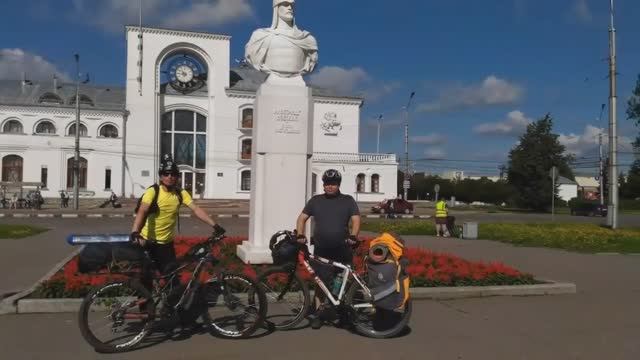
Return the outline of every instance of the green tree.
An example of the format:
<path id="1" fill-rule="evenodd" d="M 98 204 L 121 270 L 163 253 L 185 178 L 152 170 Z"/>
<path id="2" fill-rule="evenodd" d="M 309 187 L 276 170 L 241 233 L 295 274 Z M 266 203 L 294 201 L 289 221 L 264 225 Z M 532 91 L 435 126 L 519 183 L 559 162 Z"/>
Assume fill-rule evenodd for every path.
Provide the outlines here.
<path id="1" fill-rule="evenodd" d="M 640 196 L 640 159 L 634 161 L 629 171 L 629 174 L 624 188 L 622 189 L 625 197 L 634 199 Z M 626 113 L 628 119 L 634 121 L 636 126 L 640 126 L 640 76 L 639 74 L 631 96 L 627 103 L 627 109 Z M 636 138 L 633 146 L 635 153 L 640 152 L 640 133 Z"/>
<path id="2" fill-rule="evenodd" d="M 623 187 L 621 188 L 622 196 L 629 199 L 635 199 L 640 197 L 640 160 L 636 160 L 633 164 L 630 169 L 625 183 Z"/>
<path id="3" fill-rule="evenodd" d="M 549 174 L 551 167 L 556 166 L 560 175 L 574 180 L 573 174 L 569 164 L 572 156 L 564 155 L 565 147 L 559 143 L 557 134 L 552 133 L 553 121 L 551 115 L 547 114 L 543 118 L 528 125 L 525 133 L 519 138 L 519 143 L 510 151 L 508 169 L 508 183 L 513 186 L 516 192 L 516 204 L 521 207 L 540 211 L 545 210 L 551 206 L 551 193 L 557 194 L 557 189 L 552 189 L 552 182 Z"/>
<path id="4" fill-rule="evenodd" d="M 630 98 L 627 103 L 627 109 L 626 113 L 628 119 L 634 121 L 636 126 L 640 126 L 640 75 L 639 75 L 634 89 Z M 636 144 L 640 146 L 640 135 L 636 140 Z"/>

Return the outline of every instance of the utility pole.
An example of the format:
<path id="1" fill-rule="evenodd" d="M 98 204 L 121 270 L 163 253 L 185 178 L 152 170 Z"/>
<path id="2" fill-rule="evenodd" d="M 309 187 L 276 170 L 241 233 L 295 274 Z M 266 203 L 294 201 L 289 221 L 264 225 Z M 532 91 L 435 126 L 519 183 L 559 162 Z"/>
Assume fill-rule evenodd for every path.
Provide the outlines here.
<path id="1" fill-rule="evenodd" d="M 598 177 L 599 175 L 600 189 L 600 205 L 604 205 L 604 173 L 602 143 L 602 137 L 603 135 L 601 130 L 599 136 L 599 172 Z M 601 108 L 598 120 L 599 125 L 600 124 L 602 117 L 603 112 L 605 108 L 606 104 L 601 104 Z"/>
<path id="2" fill-rule="evenodd" d="M 381 124 L 383 116 L 381 113 L 378 118 L 377 129 L 377 140 L 376 153 L 379 154 L 380 135 L 381 129 Z"/>
<path id="3" fill-rule="evenodd" d="M 121 176 L 121 199 L 125 199 L 126 194 L 125 189 L 125 182 L 126 160 L 126 151 L 127 129 L 127 123 L 130 113 L 126 108 L 123 112 L 122 135 L 122 153 Z"/>
<path id="4" fill-rule="evenodd" d="M 601 132 L 599 135 L 599 166 L 600 198 L 600 205 L 604 205 L 604 171 L 603 167 L 602 138 L 603 134 Z"/>
<path id="5" fill-rule="evenodd" d="M 610 85 L 609 108 L 609 182 L 609 191 L 608 214 L 607 224 L 613 229 L 617 229 L 618 225 L 618 187 L 617 164 L 617 124 L 616 117 L 617 105 L 616 82 L 616 31 L 614 27 L 614 1 L 610 0 L 610 17 L 609 40 L 609 48 L 610 52 L 609 63 L 609 79 Z"/>
<path id="6" fill-rule="evenodd" d="M 404 200 L 407 200 L 408 193 L 408 189 L 410 188 L 409 161 L 408 148 L 408 137 L 409 115 L 409 111 L 410 105 L 415 94 L 415 92 L 412 92 L 406 107 L 405 108 L 405 165 L 405 169 L 403 185 L 404 195 Z"/>
<path id="7" fill-rule="evenodd" d="M 80 77 L 79 58 L 79 54 L 75 54 L 76 70 L 76 93 L 75 100 L 76 110 L 75 133 L 75 148 L 74 165 L 73 172 L 74 176 L 73 180 L 74 202 L 74 209 L 77 210 L 79 209 L 79 177 L 80 169 L 79 165 L 80 157 L 80 120 L 79 91 Z"/>

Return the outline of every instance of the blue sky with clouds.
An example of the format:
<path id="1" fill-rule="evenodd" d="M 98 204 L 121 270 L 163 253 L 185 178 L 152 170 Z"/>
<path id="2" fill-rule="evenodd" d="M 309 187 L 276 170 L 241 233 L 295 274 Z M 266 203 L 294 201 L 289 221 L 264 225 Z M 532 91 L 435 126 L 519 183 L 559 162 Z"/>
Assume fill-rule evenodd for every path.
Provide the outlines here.
<path id="1" fill-rule="evenodd" d="M 598 129 L 607 127 L 607 109 L 599 122 L 601 104 L 608 102 L 608 0 L 460 0 L 438 1 L 399 0 L 395 2 L 376 0 L 297 0 L 297 24 L 316 35 L 320 49 L 319 67 L 309 80 L 319 85 L 366 96 L 362 111 L 361 152 L 376 152 L 376 119 L 383 114 L 381 152 L 403 153 L 403 109 L 412 91 L 416 93 L 410 108 L 410 159 L 438 158 L 478 162 L 419 161 L 415 163 L 416 169 L 438 172 L 458 167 L 468 173 L 497 174 L 497 168 L 528 123 L 550 112 L 554 118 L 556 131 L 568 150 L 580 157 L 590 157 L 596 154 Z M 123 85 L 125 80 L 125 47 L 123 25 L 138 23 L 138 0 L 4 0 L 6 12 L 0 27 L 0 78 L 19 78 L 23 70 L 33 79 L 50 79 L 52 72 L 68 78 L 73 71 L 73 53 L 80 52 L 83 70 L 90 72 L 93 83 Z M 242 58 L 244 46 L 254 28 L 268 26 L 271 20 L 271 0 L 143 0 L 144 25 L 222 33 L 232 35 L 232 58 Z M 631 152 L 630 143 L 639 131 L 625 117 L 626 103 L 640 71 L 640 28 L 636 25 L 640 14 L 640 0 L 616 0 L 616 26 L 618 38 L 618 85 L 621 150 Z M 629 164 L 633 157 L 627 153 L 620 162 Z"/>

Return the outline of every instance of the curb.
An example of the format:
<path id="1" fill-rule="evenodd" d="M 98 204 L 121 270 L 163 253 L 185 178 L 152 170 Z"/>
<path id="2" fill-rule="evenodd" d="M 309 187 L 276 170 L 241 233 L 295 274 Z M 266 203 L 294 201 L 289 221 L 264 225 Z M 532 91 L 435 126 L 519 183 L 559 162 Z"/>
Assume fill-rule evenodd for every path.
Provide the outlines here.
<path id="1" fill-rule="evenodd" d="M 532 296 L 555 295 L 574 294 L 578 291 L 576 285 L 572 283 L 551 282 L 551 283 L 531 285 L 495 286 L 476 286 L 452 287 L 414 288 L 410 290 L 412 299 L 431 299 L 444 300 L 485 297 L 494 296 Z"/>
<path id="2" fill-rule="evenodd" d="M 66 257 L 55 265 L 49 272 L 42 277 L 29 288 L 25 290 L 4 299 L 0 303 L 0 315 L 14 313 L 18 313 L 18 306 L 22 298 L 26 297 L 34 291 L 40 283 L 48 279 L 61 269 L 68 262 L 74 257 L 82 250 L 83 245 L 72 252 Z"/>
<path id="3" fill-rule="evenodd" d="M 431 288 L 411 288 L 411 298 L 418 300 L 445 300 L 471 298 L 479 298 L 493 296 L 536 296 L 551 295 L 576 294 L 576 285 L 571 283 L 566 283 L 552 282 L 552 283 L 532 285 L 494 286 L 445 287 Z M 78 298 L 73 298 L 69 299 L 24 299 L 18 300 L 13 313 L 23 314 L 44 313 L 70 313 L 78 311 L 83 300 Z"/>

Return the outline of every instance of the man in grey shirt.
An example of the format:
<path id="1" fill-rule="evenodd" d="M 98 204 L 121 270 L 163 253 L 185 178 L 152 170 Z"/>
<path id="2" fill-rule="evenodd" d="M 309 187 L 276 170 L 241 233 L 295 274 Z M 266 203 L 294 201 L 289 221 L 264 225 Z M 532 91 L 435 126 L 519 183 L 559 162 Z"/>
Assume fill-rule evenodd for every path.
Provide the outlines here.
<path id="1" fill-rule="evenodd" d="M 341 175 L 337 170 L 331 169 L 324 172 L 322 179 L 325 194 L 316 195 L 309 200 L 297 220 L 296 229 L 299 242 L 306 242 L 305 225 L 309 218 L 313 216 L 315 224 L 313 233 L 314 247 L 314 254 L 335 261 L 346 264 L 352 264 L 353 253 L 351 247 L 357 245 L 358 241 L 357 236 L 359 232 L 361 220 L 357 204 L 351 196 L 340 193 Z M 313 270 L 329 288 L 335 275 L 334 268 L 318 264 Z M 322 321 L 319 316 L 314 316 L 310 325 L 315 329 L 321 327 Z M 320 305 L 323 300 L 322 292 L 317 289 L 316 293 L 316 306 Z M 351 222 L 351 229 L 349 232 L 349 222 Z"/>

